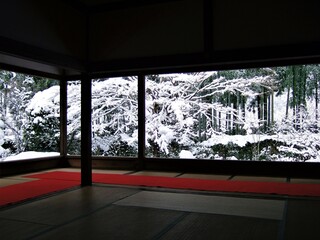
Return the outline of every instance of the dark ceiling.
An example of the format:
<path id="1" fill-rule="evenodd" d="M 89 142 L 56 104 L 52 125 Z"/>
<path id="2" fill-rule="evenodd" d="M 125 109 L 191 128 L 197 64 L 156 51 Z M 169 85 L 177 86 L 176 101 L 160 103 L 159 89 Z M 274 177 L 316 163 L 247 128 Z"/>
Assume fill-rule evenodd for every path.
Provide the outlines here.
<path id="1" fill-rule="evenodd" d="M 187 71 L 210 69 L 221 69 L 304 63 L 318 63 L 320 59 L 320 33 L 318 25 L 320 21 L 320 2 L 316 0 L 293 2 L 289 0 L 238 1 L 232 0 L 88 0 L 62 0 L 58 1 L 24 0 L 1 1 L 0 30 L 0 67 L 51 75 L 57 77 L 64 75 L 70 78 L 76 78 L 83 73 L 95 75 L 116 75 L 136 73 Z"/>

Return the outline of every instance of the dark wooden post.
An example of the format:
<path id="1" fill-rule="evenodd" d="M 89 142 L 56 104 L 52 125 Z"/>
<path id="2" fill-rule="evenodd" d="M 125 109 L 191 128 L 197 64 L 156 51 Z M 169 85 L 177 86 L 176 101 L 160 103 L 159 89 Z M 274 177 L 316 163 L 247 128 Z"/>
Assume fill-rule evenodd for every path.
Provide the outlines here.
<path id="1" fill-rule="evenodd" d="M 143 75 L 139 75 L 138 78 L 138 159 L 137 163 L 136 170 L 141 170 L 144 168 L 145 162 L 145 143 L 146 139 L 145 114 L 145 76 Z"/>
<path id="2" fill-rule="evenodd" d="M 61 79 L 63 80 L 60 80 L 60 156 L 62 157 L 64 161 L 66 161 L 67 149 L 67 82 L 65 79 Z"/>
<path id="3" fill-rule="evenodd" d="M 81 80 L 81 186 L 92 186 L 92 157 L 91 146 L 92 140 L 91 117 L 92 119 L 91 112 L 91 100 L 92 96 L 91 89 L 92 87 L 91 82 L 91 78 L 87 74 L 83 74 Z"/>

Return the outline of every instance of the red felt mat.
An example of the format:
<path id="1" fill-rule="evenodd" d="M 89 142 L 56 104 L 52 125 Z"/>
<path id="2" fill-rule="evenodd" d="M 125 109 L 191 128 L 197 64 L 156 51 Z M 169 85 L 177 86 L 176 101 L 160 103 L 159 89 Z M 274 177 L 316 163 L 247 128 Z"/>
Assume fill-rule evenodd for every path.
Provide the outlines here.
<path id="1" fill-rule="evenodd" d="M 0 206 L 6 205 L 10 203 L 15 203 L 23 201 L 37 197 L 54 192 L 59 191 L 73 187 L 79 185 L 79 182 L 73 181 L 56 180 L 48 179 L 41 179 L 33 181 L 2 187 L 0 189 Z"/>
<path id="2" fill-rule="evenodd" d="M 252 193 L 271 194 L 275 194 L 295 196 L 320 196 L 320 184 L 296 184 L 292 183 L 270 182 L 239 181 L 217 180 L 192 179 L 188 178 L 180 178 L 148 176 L 126 175 L 93 173 L 93 182 L 97 183 L 116 184 L 138 186 L 159 187 L 180 189 L 203 190 L 210 191 L 233 192 Z M 80 180 L 80 173 L 74 172 L 68 172 L 56 171 L 47 173 L 30 175 L 29 177 L 58 180 L 63 180 L 79 182 Z"/>

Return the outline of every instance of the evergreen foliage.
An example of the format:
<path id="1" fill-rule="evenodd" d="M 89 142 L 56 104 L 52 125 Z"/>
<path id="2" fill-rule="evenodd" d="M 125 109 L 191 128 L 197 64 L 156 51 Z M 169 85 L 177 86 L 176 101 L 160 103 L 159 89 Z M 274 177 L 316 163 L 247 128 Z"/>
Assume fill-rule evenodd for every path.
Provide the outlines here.
<path id="1" fill-rule="evenodd" d="M 149 157 L 189 157 L 211 159 L 278 161 L 311 161 L 319 160 L 320 141 L 319 130 L 319 87 L 320 65 L 297 65 L 297 66 L 178 74 L 150 75 L 146 77 L 146 152 Z M 25 151 L 59 151 L 59 82 L 53 80 L 19 74 L 8 71 L 0 71 L 0 157 Z M 125 77 L 123 78 L 97 79 L 92 82 L 92 150 L 94 155 L 111 156 L 137 156 L 137 131 L 138 127 L 137 77 Z M 68 82 L 68 154 L 79 154 L 81 140 L 80 81 Z M 278 112 L 279 104 L 283 105 L 282 112 Z"/>

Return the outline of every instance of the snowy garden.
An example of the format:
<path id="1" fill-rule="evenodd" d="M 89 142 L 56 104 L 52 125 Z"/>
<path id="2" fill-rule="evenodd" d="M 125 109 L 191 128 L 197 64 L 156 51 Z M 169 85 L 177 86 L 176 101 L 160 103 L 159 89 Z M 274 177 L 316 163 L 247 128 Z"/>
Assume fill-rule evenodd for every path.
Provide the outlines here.
<path id="1" fill-rule="evenodd" d="M 319 105 L 319 93 L 320 65 L 302 65 L 296 66 L 176 74 L 146 75 L 146 157 L 187 158 L 221 160 L 272 161 L 320 161 Z M 52 155 L 58 154 L 60 130 L 59 126 L 60 106 L 60 89 L 58 81 L 19 74 L 7 71 L 0 71 L 0 161 L 4 161 L 31 156 L 41 153 Z M 92 154 L 100 156 L 137 156 L 138 142 L 138 125 L 137 76 L 117 78 L 99 79 L 92 80 Z M 68 155 L 79 155 L 81 138 L 80 81 L 69 81 L 68 86 L 68 118 L 67 122 L 68 142 Z"/>

